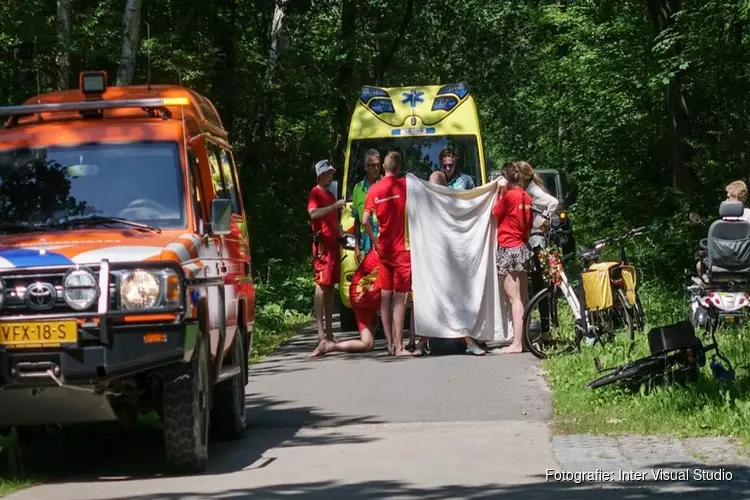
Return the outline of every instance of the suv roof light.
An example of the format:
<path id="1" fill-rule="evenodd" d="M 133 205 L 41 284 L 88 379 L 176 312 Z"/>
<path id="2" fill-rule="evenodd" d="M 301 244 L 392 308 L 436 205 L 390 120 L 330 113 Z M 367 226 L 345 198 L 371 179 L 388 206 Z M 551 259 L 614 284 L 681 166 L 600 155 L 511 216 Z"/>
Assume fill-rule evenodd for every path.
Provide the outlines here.
<path id="1" fill-rule="evenodd" d="M 165 97 L 163 98 L 149 98 L 118 100 L 92 100 L 64 103 L 50 103 L 34 104 L 0 107 L 0 116 L 10 116 L 15 123 L 19 117 L 40 113 L 46 113 L 70 111 L 86 111 L 125 108 L 160 109 L 166 111 L 166 107 L 171 106 L 184 106 L 189 105 L 189 98 L 185 97 Z"/>
<path id="2" fill-rule="evenodd" d="M 107 90 L 107 73 L 104 71 L 84 71 L 79 74 L 79 85 L 81 92 L 86 96 L 87 100 L 90 96 L 94 98 L 100 99 L 102 94 Z"/>

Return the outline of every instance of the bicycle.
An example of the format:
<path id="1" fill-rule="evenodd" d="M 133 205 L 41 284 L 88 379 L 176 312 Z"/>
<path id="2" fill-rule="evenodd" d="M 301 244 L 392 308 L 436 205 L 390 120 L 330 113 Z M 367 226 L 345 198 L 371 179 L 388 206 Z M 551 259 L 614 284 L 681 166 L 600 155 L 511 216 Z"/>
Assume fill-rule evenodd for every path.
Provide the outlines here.
<path id="1" fill-rule="evenodd" d="M 603 336 L 610 336 L 621 326 L 626 326 L 632 343 L 635 329 L 642 330 L 645 323 L 645 317 L 637 294 L 635 268 L 629 264 L 623 241 L 646 232 L 646 228 L 642 227 L 630 231 L 623 236 L 595 241 L 594 249 L 581 248 L 578 255 L 584 267 L 579 277 L 581 285 L 574 289 L 567 278 L 560 255 L 552 255 L 554 271 L 547 276 L 548 285 L 531 298 L 524 312 L 523 329 L 525 349 L 541 360 L 548 357 L 548 348 L 562 347 L 563 353 L 578 349 L 583 338 L 591 339 L 592 343 L 603 343 Z M 534 212 L 545 218 L 550 222 L 546 237 L 546 249 L 553 249 L 560 232 L 559 223 L 554 214 L 547 214 L 533 207 Z M 611 243 L 618 244 L 621 254 L 619 262 L 600 262 L 600 249 Z"/>
<path id="2" fill-rule="evenodd" d="M 669 378 L 679 383 L 688 383 L 697 380 L 700 370 L 706 363 L 706 353 L 714 349 L 715 351 L 710 367 L 715 378 L 730 383 L 734 378 L 734 370 L 730 362 L 721 354 L 713 331 L 712 334 L 712 343 L 705 346 L 695 334 L 692 324 L 687 320 L 670 325 L 653 329 L 648 333 L 651 355 L 614 368 L 602 369 L 598 359 L 594 361 L 598 372 L 609 372 L 587 384 L 588 388 L 594 389 L 610 385 L 640 386 L 645 381 L 662 381 Z M 729 368 L 725 368 L 717 358 L 726 363 Z"/>
<path id="3" fill-rule="evenodd" d="M 633 238 L 645 234 L 649 229 L 644 226 L 631 230 L 619 237 L 609 237 L 596 241 L 594 249 L 581 249 L 581 259 L 584 264 L 588 264 L 588 269 L 598 268 L 611 270 L 611 282 L 613 286 L 623 291 L 628 309 L 632 309 L 633 331 L 642 332 L 645 327 L 645 315 L 637 288 L 637 270 L 628 260 L 626 248 L 624 242 Z M 617 245 L 620 256 L 619 262 L 600 262 L 600 250 L 609 244 Z M 634 339 L 633 332 L 629 332 L 632 341 Z"/>

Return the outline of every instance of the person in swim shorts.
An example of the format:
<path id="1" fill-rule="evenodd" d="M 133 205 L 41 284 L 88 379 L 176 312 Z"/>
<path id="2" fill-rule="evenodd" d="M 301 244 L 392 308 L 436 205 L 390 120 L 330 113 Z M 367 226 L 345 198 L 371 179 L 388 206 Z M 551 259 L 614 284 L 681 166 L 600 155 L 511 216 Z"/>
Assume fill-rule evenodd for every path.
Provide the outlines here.
<path id="1" fill-rule="evenodd" d="M 321 340 L 315 350 L 309 356 L 316 357 L 324 355 L 330 352 L 342 352 L 355 353 L 372 351 L 374 344 L 374 330 L 377 320 L 377 314 L 381 304 L 381 291 L 377 284 L 378 270 L 380 262 L 377 252 L 369 251 L 354 273 L 349 289 L 349 295 L 351 303 L 357 322 L 360 339 L 355 339 L 336 342 L 325 339 Z"/>
<path id="2" fill-rule="evenodd" d="M 380 260 L 378 282 L 381 292 L 381 316 L 388 347 L 389 354 L 399 356 L 409 356 L 413 354 L 403 347 L 403 334 L 407 295 L 411 290 L 411 268 L 410 251 L 406 249 L 406 178 L 399 175 L 401 167 L 401 155 L 395 151 L 391 151 L 385 156 L 384 164 L 385 176 L 370 188 L 367 195 L 362 222 L 373 243 L 373 249 L 378 253 Z M 377 216 L 380 226 L 380 230 L 376 240 L 372 230 L 371 218 L 373 214 Z"/>
<path id="3" fill-rule="evenodd" d="M 329 188 L 336 172 L 335 168 L 330 164 L 329 160 L 320 160 L 315 166 L 317 182 L 309 194 L 307 207 L 313 234 L 313 264 L 316 287 L 314 298 L 314 307 L 319 340 L 327 339 L 334 340 L 332 329 L 333 295 L 334 286 L 340 279 L 339 211 L 345 204 L 345 200 L 336 200 Z"/>

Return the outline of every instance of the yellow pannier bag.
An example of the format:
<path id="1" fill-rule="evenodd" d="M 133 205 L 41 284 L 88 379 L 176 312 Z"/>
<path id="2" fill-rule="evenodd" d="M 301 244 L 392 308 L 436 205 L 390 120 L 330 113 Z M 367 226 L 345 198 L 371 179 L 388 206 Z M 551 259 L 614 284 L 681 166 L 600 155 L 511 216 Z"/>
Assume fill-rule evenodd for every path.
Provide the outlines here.
<path id="1" fill-rule="evenodd" d="M 625 289 L 625 294 L 628 301 L 630 305 L 635 305 L 636 299 L 635 291 L 636 293 L 637 273 L 635 267 L 628 265 L 622 265 L 621 268 L 622 277 Z"/>
<path id="2" fill-rule="evenodd" d="M 582 273 L 583 288 L 587 309 L 594 311 L 608 309 L 613 306 L 613 299 L 612 288 L 610 282 L 610 269 L 618 264 L 616 263 L 605 263 L 594 263 L 587 272 Z"/>

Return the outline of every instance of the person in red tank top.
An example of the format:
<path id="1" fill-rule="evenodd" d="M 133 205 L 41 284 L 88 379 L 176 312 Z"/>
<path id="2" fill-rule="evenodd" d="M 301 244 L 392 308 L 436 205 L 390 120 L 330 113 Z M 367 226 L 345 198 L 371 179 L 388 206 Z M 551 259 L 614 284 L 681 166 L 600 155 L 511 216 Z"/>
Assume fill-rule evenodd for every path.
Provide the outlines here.
<path id="1" fill-rule="evenodd" d="M 504 180 L 499 181 L 498 188 L 499 195 L 493 209 L 493 216 L 497 223 L 497 273 L 501 284 L 511 303 L 513 332 L 512 344 L 495 352 L 499 354 L 523 352 L 522 335 L 523 317 L 526 301 L 527 273 L 533 270 L 533 254 L 527 242 L 533 225 L 532 201 L 525 189 L 524 181 L 521 177 L 518 166 L 514 163 L 507 163 L 502 170 Z"/>
<path id="2" fill-rule="evenodd" d="M 406 179 L 400 176 L 401 158 L 398 152 L 392 151 L 387 154 L 383 165 L 386 176 L 370 187 L 366 198 L 362 222 L 373 243 L 373 250 L 378 253 L 380 260 L 378 275 L 378 285 L 381 290 L 381 315 L 389 353 L 398 356 L 412 356 L 410 352 L 403 347 L 403 332 L 407 295 L 411 290 L 411 268 L 410 253 L 406 248 Z M 374 213 L 377 217 L 379 225 L 379 233 L 376 241 L 369 220 Z"/>
<path id="3" fill-rule="evenodd" d="M 333 288 L 340 279 L 339 211 L 345 204 L 345 200 L 336 200 L 329 188 L 336 171 L 328 160 L 321 160 L 315 166 L 317 178 L 317 183 L 309 193 L 307 209 L 310 217 L 313 236 L 313 265 L 315 276 L 316 288 L 314 298 L 314 305 L 319 341 L 328 340 L 333 341 L 332 324 L 333 298 Z M 323 322 L 325 316 L 325 327 Z"/>

